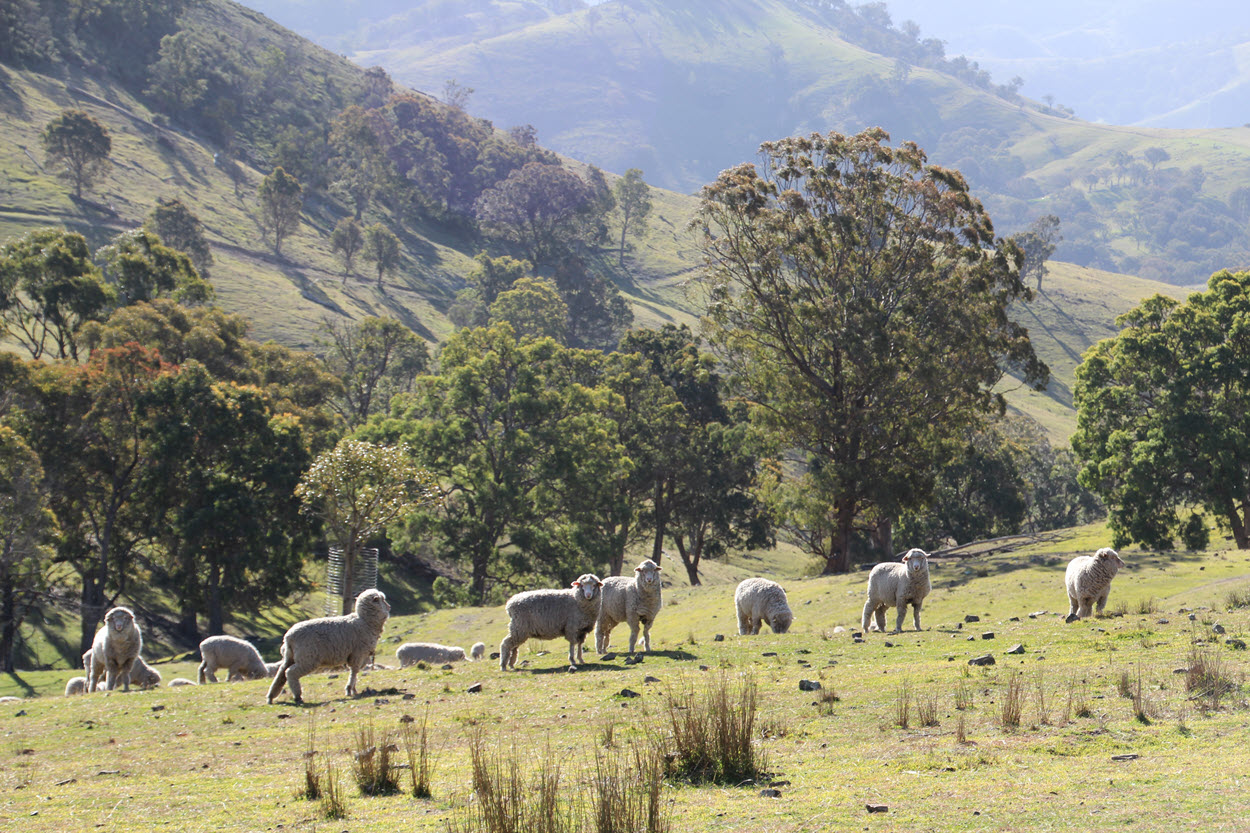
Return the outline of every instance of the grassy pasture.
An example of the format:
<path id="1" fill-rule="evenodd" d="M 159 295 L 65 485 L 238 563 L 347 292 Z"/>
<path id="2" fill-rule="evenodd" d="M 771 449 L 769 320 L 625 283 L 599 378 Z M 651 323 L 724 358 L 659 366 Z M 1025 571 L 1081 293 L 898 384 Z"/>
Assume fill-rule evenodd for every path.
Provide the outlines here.
<path id="1" fill-rule="evenodd" d="M 666 695 L 751 678 L 759 688 L 757 727 L 768 774 L 752 785 L 664 787 L 675 830 L 1065 830 L 1094 827 L 1165 831 L 1200 822 L 1204 830 L 1241 830 L 1250 760 L 1245 744 L 1247 654 L 1225 641 L 1250 638 L 1250 609 L 1226 607 L 1250 589 L 1250 552 L 1124 553 L 1130 569 L 1115 579 L 1107 617 L 1065 626 L 1064 566 L 1072 554 L 1091 551 L 1105 535 L 1093 526 L 1015 553 L 936 561 L 922 631 L 852 640 L 862 604 L 864 574 L 803 579 L 801 559 L 781 551 L 709 566 L 706 586 L 691 589 L 675 571 L 653 634 L 653 654 L 634 667 L 587 652 L 588 664 L 573 675 L 565 669 L 565 643 L 525 643 L 522 670 L 504 675 L 493 662 L 427 669 L 379 670 L 362 675 L 360 698 L 343 699 L 344 676 L 318 675 L 305 680 L 306 706 L 264 705 L 265 681 L 64 698 L 59 694 L 71 671 L 23 672 L 0 680 L 0 695 L 35 695 L 0 705 L 0 827 L 21 831 L 206 829 L 223 830 L 444 830 L 471 806 L 469 747 L 475 732 L 529 776 L 559 767 L 567 800 L 586 800 L 596 755 L 641 745 L 667 725 Z M 362 728 L 398 742 L 405 716 L 428 718 L 435 761 L 431 799 L 361 796 L 349 774 Z M 497 646 L 507 623 L 501 608 L 444 610 L 395 617 L 379 643 L 378 661 L 392 665 L 396 643 L 414 639 Z M 738 578 L 763 572 L 784 575 L 796 624 L 788 635 L 737 636 L 731 604 Z M 348 816 L 328 822 L 318 802 L 295 798 L 310 748 L 337 770 Z M 1229 684 L 1216 697 L 1187 689 L 1184 669 L 1202 663 Z M 193 661 L 157 663 L 166 679 L 195 676 Z M 997 664 L 971 668 L 969 658 L 989 652 Z M 779 782 L 780 798 L 761 797 L 760 788 Z M 801 679 L 821 682 L 821 692 L 800 692 Z M 868 815 L 866 804 L 885 804 L 889 813 Z M 619 625 L 613 643 L 621 648 L 628 630 Z"/>

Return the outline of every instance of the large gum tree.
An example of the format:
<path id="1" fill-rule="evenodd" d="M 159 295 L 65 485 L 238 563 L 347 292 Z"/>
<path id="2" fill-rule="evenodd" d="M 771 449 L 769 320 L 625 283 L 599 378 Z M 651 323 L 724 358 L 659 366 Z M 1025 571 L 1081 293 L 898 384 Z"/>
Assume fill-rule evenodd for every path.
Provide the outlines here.
<path id="1" fill-rule="evenodd" d="M 861 522 L 870 518 L 877 529 L 928 497 L 937 473 L 970 423 L 1004 407 L 1003 390 L 1012 383 L 1042 388 L 1049 371 L 1034 353 L 1026 329 L 1011 319 L 1011 305 L 1032 298 L 1019 275 L 1019 249 L 995 236 L 990 218 L 958 172 L 927 164 L 925 153 L 911 141 L 891 148 L 888 133 L 876 127 L 855 135 L 831 134 L 789 138 L 762 144 L 760 165 L 743 164 L 727 170 L 703 190 L 695 225 L 702 233 L 705 266 L 700 280 L 706 296 L 708 333 L 756 419 L 802 460 L 807 500 L 817 502 L 831 539 L 824 553 L 826 573 L 851 567 L 851 543 Z"/>

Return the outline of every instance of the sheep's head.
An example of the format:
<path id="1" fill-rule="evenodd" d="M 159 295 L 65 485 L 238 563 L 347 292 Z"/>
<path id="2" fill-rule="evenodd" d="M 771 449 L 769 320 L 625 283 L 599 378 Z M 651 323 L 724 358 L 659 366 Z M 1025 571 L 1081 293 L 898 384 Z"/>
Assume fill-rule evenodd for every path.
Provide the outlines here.
<path id="1" fill-rule="evenodd" d="M 385 622 L 390 612 L 390 606 L 382 592 L 376 589 L 369 589 L 360 594 L 357 598 L 355 605 L 355 613 L 359 618 L 371 621 Z"/>
<path id="2" fill-rule="evenodd" d="M 579 593 L 581 597 L 588 601 L 593 600 L 598 594 L 602 585 L 602 581 L 592 574 L 584 574 L 570 584 Z"/>
<path id="3" fill-rule="evenodd" d="M 1121 568 L 1126 567 L 1125 563 L 1114 549 L 1109 547 L 1105 547 L 1098 550 L 1095 554 L 1094 558 L 1109 568 L 1113 576 Z"/>
<path id="4" fill-rule="evenodd" d="M 787 609 L 775 613 L 768 618 L 768 623 L 771 630 L 776 634 L 783 634 L 789 631 L 793 619 L 792 612 Z"/>
<path id="5" fill-rule="evenodd" d="M 656 587 L 660 586 L 661 578 L 661 568 L 650 559 L 646 559 L 639 564 L 635 569 L 637 575 L 637 579 L 641 585 L 648 587 Z"/>
<path id="6" fill-rule="evenodd" d="M 134 614 L 128 609 L 124 607 L 115 607 L 108 611 L 105 618 L 108 627 L 115 632 L 124 632 L 132 628 L 134 624 Z"/>
<path id="7" fill-rule="evenodd" d="M 906 553 L 902 558 L 902 562 L 907 565 L 909 575 L 915 575 L 928 570 L 928 555 L 922 550 L 918 548 L 913 548 Z"/>

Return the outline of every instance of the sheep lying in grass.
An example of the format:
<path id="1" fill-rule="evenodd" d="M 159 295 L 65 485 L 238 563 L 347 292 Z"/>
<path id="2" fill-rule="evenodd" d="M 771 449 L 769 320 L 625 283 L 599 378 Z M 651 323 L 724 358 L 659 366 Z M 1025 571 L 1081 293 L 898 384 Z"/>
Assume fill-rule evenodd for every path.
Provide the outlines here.
<path id="1" fill-rule="evenodd" d="M 1108 547 L 1100 548 L 1093 556 L 1078 556 L 1069 562 L 1065 576 L 1065 583 L 1070 605 L 1070 611 L 1065 621 L 1070 622 L 1090 617 L 1094 606 L 1100 615 L 1104 610 L 1108 599 L 1110 583 L 1117 573 L 1125 564 L 1116 551 Z"/>
<path id="2" fill-rule="evenodd" d="M 142 648 L 142 638 L 132 611 L 124 607 L 113 607 L 104 617 L 104 626 L 96 633 L 90 655 L 90 669 L 88 675 L 88 691 L 93 692 L 99 688 L 102 679 L 108 691 L 113 690 L 120 680 L 124 691 L 129 691 L 130 671 Z"/>
<path id="3" fill-rule="evenodd" d="M 767 624 L 775 634 L 785 634 L 792 624 L 793 615 L 788 603 L 785 591 L 779 583 L 760 577 L 744 579 L 738 586 L 735 593 L 735 605 L 740 635 L 758 634 L 762 624 Z"/>
<path id="4" fill-rule="evenodd" d="M 141 656 L 136 658 L 129 675 L 130 683 L 141 689 L 149 689 L 159 686 L 162 680 L 162 676 L 159 671 L 147 664 Z"/>
<path id="5" fill-rule="evenodd" d="M 913 548 L 903 556 L 901 562 L 887 562 L 876 565 L 869 574 L 866 603 L 863 610 L 861 623 L 865 633 L 874 628 L 881 632 L 885 631 L 885 610 L 890 607 L 897 607 L 896 625 L 893 633 L 901 633 L 908 605 L 913 606 L 913 617 L 916 630 L 921 630 L 920 613 L 923 601 L 931 589 L 928 555 L 921 549 Z"/>
<path id="6" fill-rule="evenodd" d="M 183 678 L 176 678 L 171 680 L 168 686 L 171 687 L 196 686 L 195 682 L 191 680 Z"/>
<path id="7" fill-rule="evenodd" d="M 500 668 L 505 671 L 515 666 L 519 646 L 531 638 L 543 640 L 564 637 L 569 641 L 569 665 L 577 665 L 583 662 L 583 642 L 586 635 L 593 629 L 599 613 L 602 583 L 594 574 L 582 574 L 567 590 L 547 589 L 527 591 L 512 596 L 506 604 L 506 611 L 510 618 L 509 633 L 500 644 Z"/>
<path id="8" fill-rule="evenodd" d="M 340 667 L 346 665 L 349 669 L 349 677 L 345 690 L 346 696 L 355 697 L 358 672 L 371 659 L 390 612 L 390 606 L 381 590 L 372 589 L 362 592 L 356 601 L 354 612 L 345 616 L 324 617 L 294 624 L 283 637 L 283 660 L 276 673 L 267 694 L 267 701 L 270 705 L 288 683 L 296 704 L 302 704 L 302 688 L 299 681 L 301 677 L 320 669 Z"/>
<path id="9" fill-rule="evenodd" d="M 215 672 L 219 669 L 226 669 L 228 680 L 249 680 L 269 677 L 277 671 L 277 663 L 271 672 L 257 649 L 250 643 L 242 639 L 227 635 L 218 635 L 209 637 L 200 642 L 199 648 L 202 660 L 199 666 L 197 679 L 200 686 L 208 682 L 217 683 Z"/>
<path id="10" fill-rule="evenodd" d="M 466 660 L 466 654 L 463 648 L 459 647 L 442 645 L 435 643 L 413 642 L 401 645 L 396 652 L 396 656 L 401 668 L 410 666 L 420 662 L 425 662 L 431 664 L 442 664 Z"/>
<path id="11" fill-rule="evenodd" d="M 66 685 L 65 692 L 66 697 L 86 694 L 88 682 L 87 677 L 83 676 L 76 676 L 68 680 Z"/>
<path id="12" fill-rule="evenodd" d="M 645 559 L 635 568 L 635 577 L 617 576 L 609 577 L 603 580 L 601 607 L 595 628 L 596 650 L 601 654 L 606 653 L 610 642 L 610 633 L 617 624 L 625 621 L 630 627 L 629 652 L 634 652 L 641 623 L 643 630 L 643 651 L 651 651 L 650 630 L 662 605 L 661 568 L 649 559 Z"/>
<path id="13" fill-rule="evenodd" d="M 477 661 L 482 659 L 485 655 L 485 651 L 486 645 L 482 642 L 477 642 L 471 647 L 469 656 L 472 661 Z"/>

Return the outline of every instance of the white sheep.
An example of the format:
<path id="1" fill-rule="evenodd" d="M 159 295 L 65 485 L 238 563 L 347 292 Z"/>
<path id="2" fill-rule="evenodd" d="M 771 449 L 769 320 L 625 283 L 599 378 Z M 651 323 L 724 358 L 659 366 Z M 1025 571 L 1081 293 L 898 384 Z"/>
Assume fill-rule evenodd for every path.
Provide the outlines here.
<path id="1" fill-rule="evenodd" d="M 69 679 L 66 684 L 65 693 L 66 697 L 85 694 L 87 691 L 88 679 L 84 676 L 76 676 Z"/>
<path id="2" fill-rule="evenodd" d="M 250 680 L 270 677 L 276 672 L 277 666 L 270 670 L 255 646 L 245 640 L 227 635 L 215 635 L 201 641 L 199 648 L 202 660 L 198 668 L 197 680 L 200 685 L 218 682 L 215 673 L 218 669 L 227 669 L 227 680 Z"/>
<path id="3" fill-rule="evenodd" d="M 471 647 L 469 656 L 472 661 L 477 661 L 482 659 L 485 655 L 486 644 L 482 642 L 477 642 Z"/>
<path id="4" fill-rule="evenodd" d="M 583 574 L 566 589 L 544 589 L 521 592 L 511 597 L 504 608 L 510 617 L 509 634 L 502 641 L 500 647 L 500 668 L 505 671 L 515 665 L 519 646 L 531 638 L 543 640 L 564 637 L 569 641 L 569 665 L 577 665 L 583 662 L 583 642 L 586 635 L 593 629 L 599 613 L 602 583 L 594 574 Z"/>
<path id="5" fill-rule="evenodd" d="M 595 629 L 596 651 L 601 654 L 606 653 L 610 642 L 610 633 L 617 624 L 625 621 L 630 629 L 629 652 L 634 652 L 640 624 L 643 628 L 643 651 L 651 651 L 650 630 L 662 605 L 661 568 L 650 559 L 645 559 L 635 569 L 635 577 L 617 576 L 609 577 L 603 580 L 601 605 Z"/>
<path id="6" fill-rule="evenodd" d="M 1071 609 L 1065 621 L 1070 622 L 1089 617 L 1095 605 L 1098 613 L 1102 613 L 1106 605 L 1111 581 L 1125 564 L 1116 551 L 1108 546 L 1100 549 L 1092 556 L 1078 556 L 1069 562 L 1065 575 L 1065 583 Z"/>
<path id="7" fill-rule="evenodd" d="M 381 590 L 369 589 L 360 594 L 356 601 L 354 612 L 348 615 L 319 618 L 294 624 L 283 637 L 283 660 L 276 673 L 267 694 L 267 703 L 272 704 L 285 685 L 289 684 L 296 704 L 302 704 L 301 677 L 320 669 L 346 666 L 350 669 L 345 694 L 354 698 L 359 670 L 370 661 L 390 612 L 390 606 Z"/>
<path id="8" fill-rule="evenodd" d="M 112 691 L 120 680 L 124 691 L 129 691 L 130 671 L 142 648 L 142 638 L 132 611 L 124 607 L 114 607 L 108 611 L 104 618 L 104 626 L 96 633 L 90 655 L 90 669 L 88 675 L 88 691 L 93 692 L 99 688 L 101 680 L 105 681 L 107 690 Z"/>
<path id="9" fill-rule="evenodd" d="M 928 556 L 922 549 L 913 548 L 902 557 L 901 562 L 888 562 L 877 564 L 869 574 L 867 589 L 867 599 L 864 606 L 861 625 L 865 632 L 875 629 L 884 633 L 886 624 L 885 612 L 888 607 L 897 607 L 896 625 L 893 633 L 901 633 L 908 605 L 912 605 L 914 623 L 917 631 L 921 630 L 920 612 L 923 601 L 931 589 Z"/>
<path id="10" fill-rule="evenodd" d="M 420 662 L 424 662 L 432 664 L 442 664 L 466 660 L 466 654 L 463 648 L 432 643 L 418 642 L 411 642 L 402 644 L 396 651 L 396 656 L 401 668 L 410 666 Z"/>
<path id="11" fill-rule="evenodd" d="M 735 605 L 740 635 L 758 634 L 762 624 L 766 623 L 775 634 L 784 634 L 790 628 L 793 618 L 784 589 L 776 582 L 760 577 L 744 579 L 737 587 L 735 594 Z"/>
<path id="12" fill-rule="evenodd" d="M 162 676 L 159 671 L 146 663 L 141 656 L 136 658 L 130 672 L 130 682 L 141 689 L 149 689 L 159 686 L 162 680 Z"/>
<path id="13" fill-rule="evenodd" d="M 175 678 L 167 685 L 170 687 L 176 687 L 193 686 L 197 685 L 194 681 L 183 678 Z"/>

